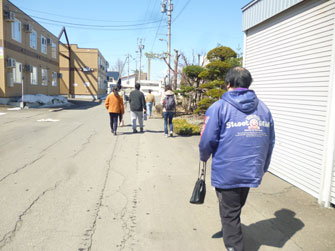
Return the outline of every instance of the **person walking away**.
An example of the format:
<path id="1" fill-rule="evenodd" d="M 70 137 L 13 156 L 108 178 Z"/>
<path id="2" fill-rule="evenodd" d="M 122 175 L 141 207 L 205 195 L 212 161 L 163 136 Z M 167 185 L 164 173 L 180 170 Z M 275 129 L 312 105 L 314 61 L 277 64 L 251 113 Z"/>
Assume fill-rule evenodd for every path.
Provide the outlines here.
<path id="1" fill-rule="evenodd" d="M 118 88 L 118 92 L 121 97 L 122 97 L 125 109 L 127 107 L 127 103 L 126 94 L 122 87 L 121 79 L 119 79 L 116 86 Z"/>
<path id="2" fill-rule="evenodd" d="M 228 91 L 222 95 L 221 99 L 217 101 L 208 108 L 205 115 L 205 124 L 203 125 L 199 147 L 200 155 L 200 160 L 206 162 L 212 154 L 212 166 L 211 185 L 215 187 L 217 196 L 219 201 L 219 209 L 221 220 L 224 243 L 227 250 L 234 251 L 240 251 L 244 250 L 242 232 L 240 218 L 241 211 L 246 201 L 250 188 L 259 186 L 264 174 L 268 169 L 270 162 L 275 140 L 274 122 L 270 110 L 262 101 L 258 99 L 254 91 L 249 89 L 252 79 L 250 72 L 246 69 L 242 67 L 233 67 L 226 73 L 225 80 Z"/>
<path id="3" fill-rule="evenodd" d="M 138 120 L 140 127 L 140 132 L 143 132 L 143 111 L 146 112 L 146 103 L 144 95 L 140 90 L 140 84 L 136 82 L 135 86 L 135 90 L 132 91 L 129 96 L 129 99 L 131 114 L 132 125 L 133 133 L 137 133 L 138 132 L 136 128 L 136 121 L 138 118 Z"/>
<path id="4" fill-rule="evenodd" d="M 123 101 L 123 105 L 124 109 L 126 107 L 125 102 L 126 102 L 125 99 L 125 93 L 122 89 L 121 83 L 121 79 L 119 79 L 116 87 L 120 96 L 121 96 Z M 121 112 L 119 115 L 119 124 L 121 127 L 124 126 L 123 115 Z"/>
<path id="5" fill-rule="evenodd" d="M 110 117 L 110 123 L 111 131 L 115 136 L 117 133 L 118 117 L 124 114 L 124 108 L 123 101 L 122 97 L 118 94 L 118 90 L 115 86 L 112 91 L 107 97 L 105 101 L 105 106 L 109 113 Z"/>
<path id="6" fill-rule="evenodd" d="M 155 98 L 153 94 L 150 93 L 153 91 L 149 90 L 148 92 L 149 92 L 146 96 L 145 98 L 146 102 L 147 110 L 149 118 L 152 116 L 152 106 L 155 105 Z"/>
<path id="7" fill-rule="evenodd" d="M 164 127 L 164 131 L 166 138 L 170 134 L 171 138 L 173 135 L 173 118 L 176 108 L 176 106 L 177 102 L 176 97 L 172 90 L 171 85 L 167 85 L 165 88 L 165 92 L 163 94 L 161 98 L 161 102 L 163 109 Z M 169 126 L 170 132 L 168 135 L 168 128 L 167 124 L 169 123 Z"/>

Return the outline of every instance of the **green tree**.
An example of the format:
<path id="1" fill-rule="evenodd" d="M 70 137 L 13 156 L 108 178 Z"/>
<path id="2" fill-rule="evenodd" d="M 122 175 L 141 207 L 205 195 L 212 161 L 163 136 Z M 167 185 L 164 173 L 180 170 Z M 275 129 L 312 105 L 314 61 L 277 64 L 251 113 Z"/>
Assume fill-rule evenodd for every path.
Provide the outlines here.
<path id="1" fill-rule="evenodd" d="M 204 98 L 199 101 L 197 108 L 195 111 L 197 113 L 204 113 L 208 108 L 212 104 L 220 98 L 225 91 L 225 86 L 224 79 L 227 72 L 231 67 L 241 65 L 241 60 L 235 51 L 228 47 L 223 46 L 219 46 L 207 52 L 207 59 L 211 62 L 206 65 L 205 70 L 199 73 L 198 77 L 202 79 L 203 83 L 199 87 L 202 93 Z"/>

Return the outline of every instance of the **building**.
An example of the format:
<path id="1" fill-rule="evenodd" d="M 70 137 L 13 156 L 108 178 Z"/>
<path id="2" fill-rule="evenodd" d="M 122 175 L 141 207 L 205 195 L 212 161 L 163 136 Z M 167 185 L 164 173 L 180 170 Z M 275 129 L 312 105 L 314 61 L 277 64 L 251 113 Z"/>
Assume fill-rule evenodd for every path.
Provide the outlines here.
<path id="1" fill-rule="evenodd" d="M 135 83 L 136 83 L 140 83 L 141 87 L 141 91 L 145 94 L 147 94 L 149 90 L 152 90 L 152 94 L 157 96 L 161 94 L 163 90 L 162 87 L 162 81 L 156 80 L 142 80 L 139 82 L 138 81 L 137 73 L 132 75 L 126 76 L 120 78 L 121 80 L 121 85 L 124 90 L 128 93 L 135 88 Z M 146 73 L 142 73 L 142 78 L 146 78 L 147 74 Z"/>
<path id="2" fill-rule="evenodd" d="M 137 78 L 136 74 L 131 74 L 133 75 L 125 76 L 120 78 L 121 80 L 121 84 L 122 88 L 127 89 L 125 90 L 130 90 L 135 88 L 135 84 L 137 80 Z"/>
<path id="3" fill-rule="evenodd" d="M 120 75 L 119 72 L 115 71 L 108 71 L 107 74 L 107 80 L 108 84 L 107 89 L 107 93 L 110 93 L 113 87 L 116 87 Z"/>
<path id="4" fill-rule="evenodd" d="M 58 95 L 59 91 L 58 77 L 59 69 L 58 38 L 51 33 L 38 23 L 10 2 L 6 0 L 0 0 L 0 10 L 1 14 L 0 23 L 0 98 L 2 103 L 6 103 L 11 100 L 15 100 L 23 94 L 35 94 Z"/>
<path id="5" fill-rule="evenodd" d="M 156 96 L 160 96 L 164 91 L 162 87 L 162 81 L 156 80 L 141 80 L 140 84 L 141 86 L 141 91 L 146 95 L 150 89 L 151 91 L 152 89 L 152 94 Z"/>
<path id="6" fill-rule="evenodd" d="M 60 84 L 60 93 L 63 95 L 67 95 L 74 98 L 90 98 L 95 99 L 106 95 L 107 91 L 107 75 L 108 63 L 97 48 L 80 48 L 75 44 L 70 44 L 70 61 L 65 56 L 69 55 L 68 45 L 59 44 L 60 60 L 60 71 L 61 75 Z"/>
<path id="7" fill-rule="evenodd" d="M 243 8 L 243 31 L 245 32 L 243 65 L 252 73 L 254 81 L 251 87 L 255 90 L 257 94 L 270 108 L 274 117 L 276 133 L 276 144 L 271 165 L 269 170 L 273 173 L 317 198 L 321 204 L 328 206 L 335 203 L 335 158 L 334 154 L 335 136 L 335 42 L 335 0 L 291 0 L 287 1 L 267 0 L 254 0 Z"/>

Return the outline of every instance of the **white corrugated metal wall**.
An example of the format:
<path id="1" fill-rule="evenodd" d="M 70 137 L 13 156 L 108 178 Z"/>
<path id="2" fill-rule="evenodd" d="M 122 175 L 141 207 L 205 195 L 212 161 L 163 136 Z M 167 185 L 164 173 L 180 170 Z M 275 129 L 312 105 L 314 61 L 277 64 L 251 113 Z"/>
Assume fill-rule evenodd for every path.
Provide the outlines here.
<path id="1" fill-rule="evenodd" d="M 251 88 L 255 90 L 257 94 L 270 108 L 274 117 L 276 132 L 276 144 L 271 165 L 270 171 L 314 196 L 319 197 L 323 162 L 324 141 L 327 117 L 327 106 L 333 38 L 335 14 L 335 1 L 323 1 L 306 1 L 248 30 L 246 34 L 244 62 L 246 68 L 250 70 L 254 80 Z"/>
<path id="2" fill-rule="evenodd" d="M 335 162 L 334 160 L 333 167 L 333 175 L 332 180 L 331 195 L 331 203 L 335 204 Z"/>

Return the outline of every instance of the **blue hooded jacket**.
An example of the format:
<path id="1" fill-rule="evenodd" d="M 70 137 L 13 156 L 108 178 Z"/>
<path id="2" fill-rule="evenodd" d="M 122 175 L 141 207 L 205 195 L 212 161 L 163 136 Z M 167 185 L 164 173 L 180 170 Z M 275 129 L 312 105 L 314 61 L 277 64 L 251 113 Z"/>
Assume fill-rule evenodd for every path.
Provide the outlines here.
<path id="1" fill-rule="evenodd" d="M 242 187 L 257 187 L 261 182 L 263 176 L 269 166 L 275 141 L 274 123 L 270 111 L 264 103 L 258 99 L 254 91 L 242 88 L 237 88 L 223 94 L 220 100 L 211 105 L 206 112 L 205 117 L 205 123 L 202 130 L 199 148 L 201 161 L 207 161 L 212 154 L 212 186 L 223 189 Z"/>

